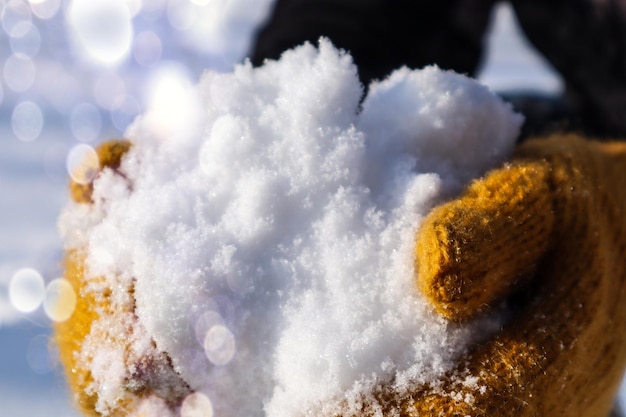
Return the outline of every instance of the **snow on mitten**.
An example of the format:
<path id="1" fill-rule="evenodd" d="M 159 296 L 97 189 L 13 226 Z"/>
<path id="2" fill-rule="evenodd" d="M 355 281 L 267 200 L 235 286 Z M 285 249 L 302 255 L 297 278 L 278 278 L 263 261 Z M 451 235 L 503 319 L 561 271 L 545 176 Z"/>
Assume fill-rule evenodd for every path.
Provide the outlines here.
<path id="1" fill-rule="evenodd" d="M 544 140 L 534 140 L 520 146 L 513 161 L 472 184 L 463 196 L 434 210 L 423 223 L 418 236 L 416 263 L 419 274 L 419 287 L 440 314 L 454 321 L 464 321 L 484 311 L 498 307 L 504 298 L 510 296 L 511 316 L 500 332 L 487 343 L 476 348 L 458 368 L 448 383 L 415 393 L 406 403 L 407 415 L 484 416 L 608 416 L 626 363 L 626 311 L 624 304 L 626 285 L 626 222 L 626 190 L 623 186 L 626 169 L 626 143 L 598 143 L 571 136 L 555 136 Z"/>
<path id="2" fill-rule="evenodd" d="M 130 148 L 130 142 L 122 140 L 110 140 L 100 145 L 96 150 L 96 154 L 91 157 L 87 156 L 77 169 L 82 171 L 75 176 L 83 180 L 77 181 L 73 180 L 70 184 L 70 195 L 73 200 L 78 203 L 91 203 L 93 188 L 93 181 L 99 172 L 107 168 L 115 171 L 119 174 L 118 170 L 123 156 Z"/>
<path id="3" fill-rule="evenodd" d="M 543 305 L 530 304 L 516 292 L 525 284 L 531 296 L 556 280 L 531 279 L 535 269 L 551 277 L 549 262 L 536 263 L 554 245 L 558 221 L 539 218 L 537 206 L 569 207 L 555 190 L 565 171 L 556 151 L 552 168 L 536 156 L 522 177 L 518 162 L 482 183 L 502 199 L 482 199 L 482 208 L 496 207 L 491 217 L 480 211 L 471 229 L 459 224 L 457 243 L 488 242 L 469 252 L 451 252 L 472 266 L 489 284 L 471 280 L 441 261 L 451 256 L 433 246 L 419 247 L 416 273 L 416 235 L 425 216 L 439 203 L 460 193 L 470 181 L 509 159 L 523 119 L 499 98 L 472 79 L 433 67 L 420 70 L 399 69 L 387 79 L 370 85 L 365 95 L 350 57 L 322 39 L 318 48 L 307 44 L 259 67 L 243 64 L 230 73 L 206 73 L 196 86 L 183 86 L 168 119 L 159 105 L 137 118 L 124 135 L 134 143 L 109 142 L 98 149 L 99 159 L 82 173 L 94 183 L 72 184 L 73 203 L 68 204 L 58 223 L 66 247 L 66 275 L 78 292 L 78 307 L 71 318 L 55 327 L 62 362 L 76 400 L 87 415 L 177 417 L 181 416 L 276 417 L 394 415 L 421 410 L 421 415 L 480 415 L 482 409 L 500 406 L 507 393 L 516 400 L 506 404 L 542 404 L 549 390 L 538 387 L 529 401 L 514 380 L 536 372 L 539 366 L 560 376 L 578 372 L 571 357 L 572 333 L 576 313 L 591 319 L 588 302 L 565 318 L 546 315 L 545 336 L 562 342 L 565 359 L 533 343 L 535 332 L 522 332 L 543 313 Z M 441 264 L 462 282 L 431 283 L 428 267 Z M 475 224 L 503 213 L 499 200 L 513 211 L 483 230 Z M 585 150 L 574 158 L 571 167 L 584 166 L 593 153 Z M 433 308 L 416 284 L 440 297 Z M 515 303 L 504 309 L 499 301 L 515 290 Z M 498 184 L 516 180 L 506 196 Z M 524 252 L 514 249 L 516 238 L 529 246 Z M 506 268 L 488 263 L 496 254 Z M 573 234 L 589 223 L 574 221 Z M 479 237 L 485 230 L 495 233 L 490 241 Z M 588 259 L 565 253 L 565 259 Z M 470 366 L 456 369 L 470 357 Z M 567 242 L 582 242 L 575 235 Z"/>
<path id="4" fill-rule="evenodd" d="M 96 412 L 98 396 L 106 396 L 106 392 L 96 393 L 89 389 L 93 379 L 91 372 L 97 370 L 80 367 L 79 362 L 86 359 L 80 355 L 91 355 L 93 352 L 81 350 L 81 346 L 86 338 L 90 337 L 121 351 L 122 363 L 103 362 L 98 365 L 101 372 L 122 367 L 127 367 L 133 370 L 128 378 L 122 382 L 125 388 L 126 396 L 116 400 L 118 404 L 116 415 L 124 416 L 134 408 L 134 403 L 144 395 L 157 393 L 163 398 L 168 398 L 173 402 L 178 401 L 189 392 L 189 388 L 172 369 L 170 361 L 167 355 L 152 349 L 153 354 L 136 354 L 133 344 L 133 336 L 144 331 L 134 318 L 134 303 L 132 299 L 132 285 L 120 293 L 127 293 L 127 299 L 120 301 L 113 298 L 110 290 L 104 286 L 87 288 L 88 282 L 85 278 L 85 265 L 86 253 L 82 250 L 71 250 L 66 253 L 65 264 L 65 277 L 72 285 L 79 295 L 75 311 L 68 320 L 55 323 L 55 342 L 58 348 L 60 361 L 64 368 L 68 382 L 78 406 L 85 415 L 101 415 Z M 70 184 L 70 195 L 73 201 L 86 206 L 93 203 L 93 181 L 104 172 L 117 176 L 124 176 L 119 171 L 121 160 L 131 147 L 131 142 L 122 140 L 110 140 L 102 144 L 96 149 L 97 161 L 86 160 L 79 169 L 92 169 L 97 171 L 78 176 L 91 179 L 79 182 L 73 180 Z M 112 328 L 95 324 L 100 317 L 113 317 Z M 120 334 L 129 336 L 121 339 Z"/>
<path id="5" fill-rule="evenodd" d="M 434 210 L 422 223 L 417 242 L 417 269 L 421 291 L 440 314 L 455 322 L 464 322 L 481 313 L 502 308 L 502 300 L 509 297 L 507 308 L 510 316 L 504 328 L 489 341 L 475 348 L 444 381 L 420 388 L 400 401 L 394 393 L 387 396 L 384 387 L 377 395 L 384 408 L 401 409 L 405 415 L 490 416 L 606 416 L 610 409 L 624 368 L 624 337 L 620 331 L 626 317 L 621 304 L 625 271 L 622 259 L 626 236 L 620 215 L 626 197 L 620 188 L 610 186 L 618 182 L 626 160 L 626 144 L 602 144 L 566 136 L 528 142 L 518 149 L 514 161 L 474 182 L 463 196 Z M 78 348 L 87 336 L 96 316 L 110 314 L 114 303 L 106 292 L 97 296 L 93 289 L 79 303 L 71 320 L 56 324 L 56 340 L 70 385 L 84 413 L 95 416 L 96 395 L 85 388 L 90 384 L 90 371 L 76 366 Z M 136 370 L 134 377 L 124 382 L 129 396 L 119 401 L 118 413 L 124 414 L 137 408 L 137 398 L 156 393 L 174 404 L 190 393 L 190 388 L 175 372 L 166 354 L 155 352 L 153 356 L 135 356 L 130 341 L 107 336 L 107 329 L 100 329 L 102 342 L 123 347 L 128 366 Z M 111 141 L 98 148 L 103 171 L 110 167 L 115 176 L 121 157 L 129 147 L 127 142 Z M 85 288 L 83 265 L 85 254 L 74 251 L 67 254 L 66 276 L 82 294 Z M 127 334 L 141 332 L 130 308 L 117 317 L 126 317 Z M 93 200 L 89 191 L 71 194 L 76 202 L 87 204 Z M 116 365 L 103 362 L 103 367 Z"/>

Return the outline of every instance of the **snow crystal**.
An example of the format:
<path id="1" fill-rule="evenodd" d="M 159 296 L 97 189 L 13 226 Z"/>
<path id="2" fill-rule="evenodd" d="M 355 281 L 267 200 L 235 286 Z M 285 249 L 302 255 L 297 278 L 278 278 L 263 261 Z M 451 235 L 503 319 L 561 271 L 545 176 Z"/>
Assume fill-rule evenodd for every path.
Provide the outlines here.
<path id="1" fill-rule="evenodd" d="M 107 170 L 95 181 L 94 203 L 89 209 L 70 204 L 60 221 L 68 247 L 86 248 L 89 289 L 97 294 L 103 285 L 110 289 L 110 302 L 119 316 L 104 314 L 94 328 L 117 340 L 128 340 L 137 358 L 152 348 L 167 353 L 176 372 L 200 397 L 187 400 L 184 412 L 194 416 L 194 403 L 208 402 L 214 415 L 282 417 L 356 410 L 378 384 L 386 383 L 400 394 L 449 370 L 468 344 L 493 329 L 493 319 L 456 327 L 435 315 L 415 289 L 414 238 L 422 217 L 436 204 L 509 155 L 523 120 L 486 88 L 461 75 L 431 67 L 420 70 L 399 69 L 387 79 L 370 86 L 365 98 L 350 56 L 321 39 L 318 49 L 308 43 L 257 69 L 246 63 L 225 74 L 207 72 L 196 87 L 177 90 L 185 111 L 174 114 L 176 123 L 169 123 L 161 108 L 146 112 L 126 133 L 135 144 L 121 167 L 124 177 Z M 118 344 L 101 344 L 94 330 L 83 345 L 83 364 L 93 370 L 92 390 L 100 396 L 99 409 L 105 412 L 118 401 L 130 366 Z M 144 400 L 142 407 L 158 407 L 158 400 Z"/>

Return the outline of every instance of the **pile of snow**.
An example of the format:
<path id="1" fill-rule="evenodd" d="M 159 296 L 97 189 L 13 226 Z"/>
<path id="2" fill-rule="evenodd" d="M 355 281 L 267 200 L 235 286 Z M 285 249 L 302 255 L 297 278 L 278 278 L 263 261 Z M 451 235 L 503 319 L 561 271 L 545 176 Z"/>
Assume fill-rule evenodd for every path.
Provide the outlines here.
<path id="1" fill-rule="evenodd" d="M 400 69 L 382 82 L 371 85 L 365 99 L 350 57 L 322 39 L 318 48 L 306 44 L 257 69 L 245 63 L 228 74 L 206 73 L 197 86 L 184 87 L 176 97 L 179 110 L 171 119 L 157 109 L 139 118 L 126 133 L 135 145 L 122 165 L 123 177 L 107 170 L 95 181 L 95 205 L 69 205 L 59 222 L 68 248 L 86 248 L 90 290 L 110 289 L 113 307 L 123 314 L 104 315 L 94 327 L 128 343 L 128 348 L 102 343 L 96 330 L 86 339 L 80 356 L 95 378 L 89 389 L 99 395 L 98 409 L 105 414 L 119 400 L 129 373 L 128 357 L 166 351 L 179 374 L 195 392 L 178 412 L 200 407 L 221 416 L 289 416 L 356 411 L 378 383 L 387 384 L 400 394 L 449 370 L 468 344 L 493 330 L 494 319 L 457 327 L 434 315 L 415 288 L 414 239 L 421 220 L 436 203 L 458 192 L 469 181 L 509 156 L 523 119 L 486 88 L 463 76 L 431 67 L 418 71 Z M 163 402 L 153 397 L 142 404 L 142 409 L 165 415 Z M 134 299 L 127 292 L 134 286 Z"/>

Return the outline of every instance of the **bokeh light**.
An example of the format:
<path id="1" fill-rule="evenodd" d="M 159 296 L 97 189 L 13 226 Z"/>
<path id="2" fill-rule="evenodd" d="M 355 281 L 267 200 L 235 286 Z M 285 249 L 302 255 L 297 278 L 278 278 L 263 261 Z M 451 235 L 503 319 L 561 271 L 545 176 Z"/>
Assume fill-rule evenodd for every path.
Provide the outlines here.
<path id="1" fill-rule="evenodd" d="M 15 54 L 22 54 L 30 58 L 34 58 L 39 52 L 41 44 L 41 36 L 37 27 L 30 22 L 21 22 L 16 25 L 19 29 L 20 36 L 11 36 L 10 41 L 11 50 Z M 23 26 L 23 31 L 21 28 Z"/>
<path id="2" fill-rule="evenodd" d="M 74 68 L 61 60 L 49 60 L 45 49 L 35 59 L 37 72 L 35 82 L 31 90 L 28 91 L 29 97 L 37 102 L 42 108 L 47 120 L 62 121 L 57 118 L 59 114 L 67 116 L 75 104 L 81 101 L 88 100 L 86 96 L 89 92 L 88 87 L 85 87 L 85 76 L 83 72 Z M 68 137 L 71 137 L 68 131 Z"/>
<path id="3" fill-rule="evenodd" d="M 90 142 L 96 140 L 100 135 L 102 127 L 102 119 L 100 111 L 96 106 L 90 103 L 84 102 L 75 106 L 72 110 L 70 116 L 70 125 L 73 136 L 78 140 L 82 142 Z"/>
<path id="4" fill-rule="evenodd" d="M 72 148 L 68 154 L 66 164 L 68 173 L 74 182 L 81 184 L 90 184 L 95 178 L 99 171 L 99 159 L 97 153 L 94 148 L 86 144 L 78 144 Z"/>
<path id="5" fill-rule="evenodd" d="M 40 19 L 45 20 L 51 19 L 56 16 L 60 8 L 61 4 L 61 0 L 29 0 L 30 6 L 32 13 Z"/>
<path id="6" fill-rule="evenodd" d="M 11 123 L 12 129 L 16 137 L 21 140 L 27 142 L 37 139 L 41 133 L 44 123 L 44 117 L 40 108 L 36 103 L 29 101 L 25 101 L 19 103 L 14 109 L 12 114 Z"/>
<path id="7" fill-rule="evenodd" d="M 102 108 L 109 111 L 113 110 L 119 101 L 119 99 L 126 95 L 126 87 L 124 81 L 120 76 L 112 72 L 105 72 L 99 76 L 95 82 L 93 94 L 98 105 Z"/>
<path id="8" fill-rule="evenodd" d="M 213 417 L 214 414 L 213 407 L 211 400 L 204 393 L 196 392 L 191 394 L 185 398 L 182 404 L 180 412 L 180 417 Z"/>
<path id="9" fill-rule="evenodd" d="M 5 61 L 3 73 L 5 81 L 8 87 L 15 92 L 23 92 L 31 88 L 35 79 L 35 65 L 31 59 L 26 55 L 19 53 L 17 54 L 13 54 Z"/>
<path id="10" fill-rule="evenodd" d="M 170 1 L 168 5 L 167 12 L 168 21 L 172 27 L 180 31 L 183 31 L 191 28 L 195 21 L 197 14 L 194 6 L 191 2 Z"/>
<path id="11" fill-rule="evenodd" d="M 11 37 L 16 36 L 22 36 L 23 34 L 21 31 L 27 30 L 26 27 L 23 23 L 30 23 L 32 20 L 30 8 L 23 2 L 19 0 L 10 0 L 3 6 L 0 14 L 2 27 L 6 34 Z"/>
<path id="12" fill-rule="evenodd" d="M 49 373 L 54 369 L 56 362 L 54 359 L 53 353 L 51 350 L 51 345 L 50 336 L 43 334 L 36 336 L 29 342 L 26 352 L 26 359 L 32 371 L 38 374 L 43 375 Z"/>
<path id="13" fill-rule="evenodd" d="M 143 31 L 136 36 L 134 42 L 133 55 L 137 63 L 145 67 L 150 67 L 156 64 L 161 59 L 162 51 L 162 42 L 158 35 L 151 31 Z"/>
<path id="14" fill-rule="evenodd" d="M 232 14 L 232 10 L 236 8 L 230 0 L 212 0 L 201 5 L 189 3 L 188 7 L 193 10 L 193 19 L 189 20 L 182 33 L 185 42 L 197 50 L 212 54 L 227 55 L 234 49 L 241 49 L 248 39 L 243 32 L 234 30 L 229 27 L 228 19 L 229 13 Z"/>
<path id="15" fill-rule="evenodd" d="M 67 146 L 57 143 L 49 146 L 47 148 L 43 155 L 44 170 L 48 179 L 55 183 L 61 183 L 65 186 L 67 179 L 67 173 L 65 161 L 67 156 Z"/>
<path id="16" fill-rule="evenodd" d="M 9 298 L 14 308 L 21 312 L 28 313 L 37 309 L 43 301 L 45 294 L 45 285 L 44 280 L 40 273 L 36 270 L 31 268 L 24 268 L 19 270 L 12 276 L 9 287 Z"/>
<path id="17" fill-rule="evenodd" d="M 142 6 L 142 14 L 148 14 L 154 18 L 162 13 L 165 8 L 166 8 L 168 0 L 150 0 L 144 2 Z"/>
<path id="18" fill-rule="evenodd" d="M 223 326 L 224 322 L 222 316 L 217 312 L 212 310 L 208 310 L 201 315 L 196 321 L 194 325 L 194 329 L 196 336 L 197 341 L 202 344 L 204 343 L 204 340 L 207 334 L 210 329 L 217 325 Z"/>
<path id="19" fill-rule="evenodd" d="M 57 322 L 63 322 L 70 318 L 74 311 L 76 306 L 77 298 L 76 293 L 72 285 L 65 279 L 60 278 L 50 282 L 46 288 L 43 304 L 45 312 L 50 319 Z"/>
<path id="20" fill-rule="evenodd" d="M 139 14 L 142 10 L 143 5 L 143 1 L 141 0 L 125 0 L 124 2 L 131 16 L 131 18 L 133 18 Z M 145 0 L 148 1 L 148 2 L 153 0 Z"/>
<path id="21" fill-rule="evenodd" d="M 222 325 L 215 325 L 207 332 L 204 341 L 204 348 L 206 356 L 214 365 L 221 366 L 227 365 L 234 357 L 236 350 L 236 343 L 235 338 L 228 328 Z"/>
<path id="22" fill-rule="evenodd" d="M 142 110 L 141 105 L 135 97 L 129 95 L 125 95 L 118 98 L 114 104 L 113 108 L 111 111 L 111 120 L 114 126 L 120 131 L 125 131 L 126 129 Z"/>
<path id="23" fill-rule="evenodd" d="M 193 96 L 191 79 L 186 68 L 179 64 L 172 62 L 164 62 L 153 73 L 147 84 L 148 97 L 147 102 L 155 135 L 161 139 L 167 137 L 177 129 L 191 124 L 191 119 L 197 110 L 197 104 Z"/>
<path id="24" fill-rule="evenodd" d="M 129 53 L 133 37 L 132 16 L 124 0 L 73 0 L 70 6 L 68 20 L 79 42 L 89 56 L 99 62 L 106 64 L 113 64 L 119 62 Z"/>

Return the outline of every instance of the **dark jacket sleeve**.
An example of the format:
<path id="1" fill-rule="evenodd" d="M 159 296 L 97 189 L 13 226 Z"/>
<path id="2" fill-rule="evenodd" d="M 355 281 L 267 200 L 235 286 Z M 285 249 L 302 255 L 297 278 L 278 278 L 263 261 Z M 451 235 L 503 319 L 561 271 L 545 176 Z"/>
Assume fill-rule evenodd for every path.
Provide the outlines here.
<path id="1" fill-rule="evenodd" d="M 626 136 L 626 4 L 622 0 L 513 0 L 513 4 L 521 26 L 531 42 L 562 75 L 568 89 L 567 94 L 580 120 L 578 122 L 585 133 L 600 136 Z"/>
<path id="2" fill-rule="evenodd" d="M 455 0 L 422 1 L 416 0 L 277 0 L 271 17 L 258 33 L 251 54 L 252 64 L 259 65 L 266 59 L 277 59 L 283 51 L 308 41 L 315 44 L 321 36 L 328 37 L 336 46 L 351 52 L 359 71 L 361 81 L 366 85 L 373 79 L 382 79 L 393 70 L 404 65 L 414 69 L 433 64 L 462 73 L 473 74 L 480 60 L 483 33 L 488 21 L 491 0 Z"/>

